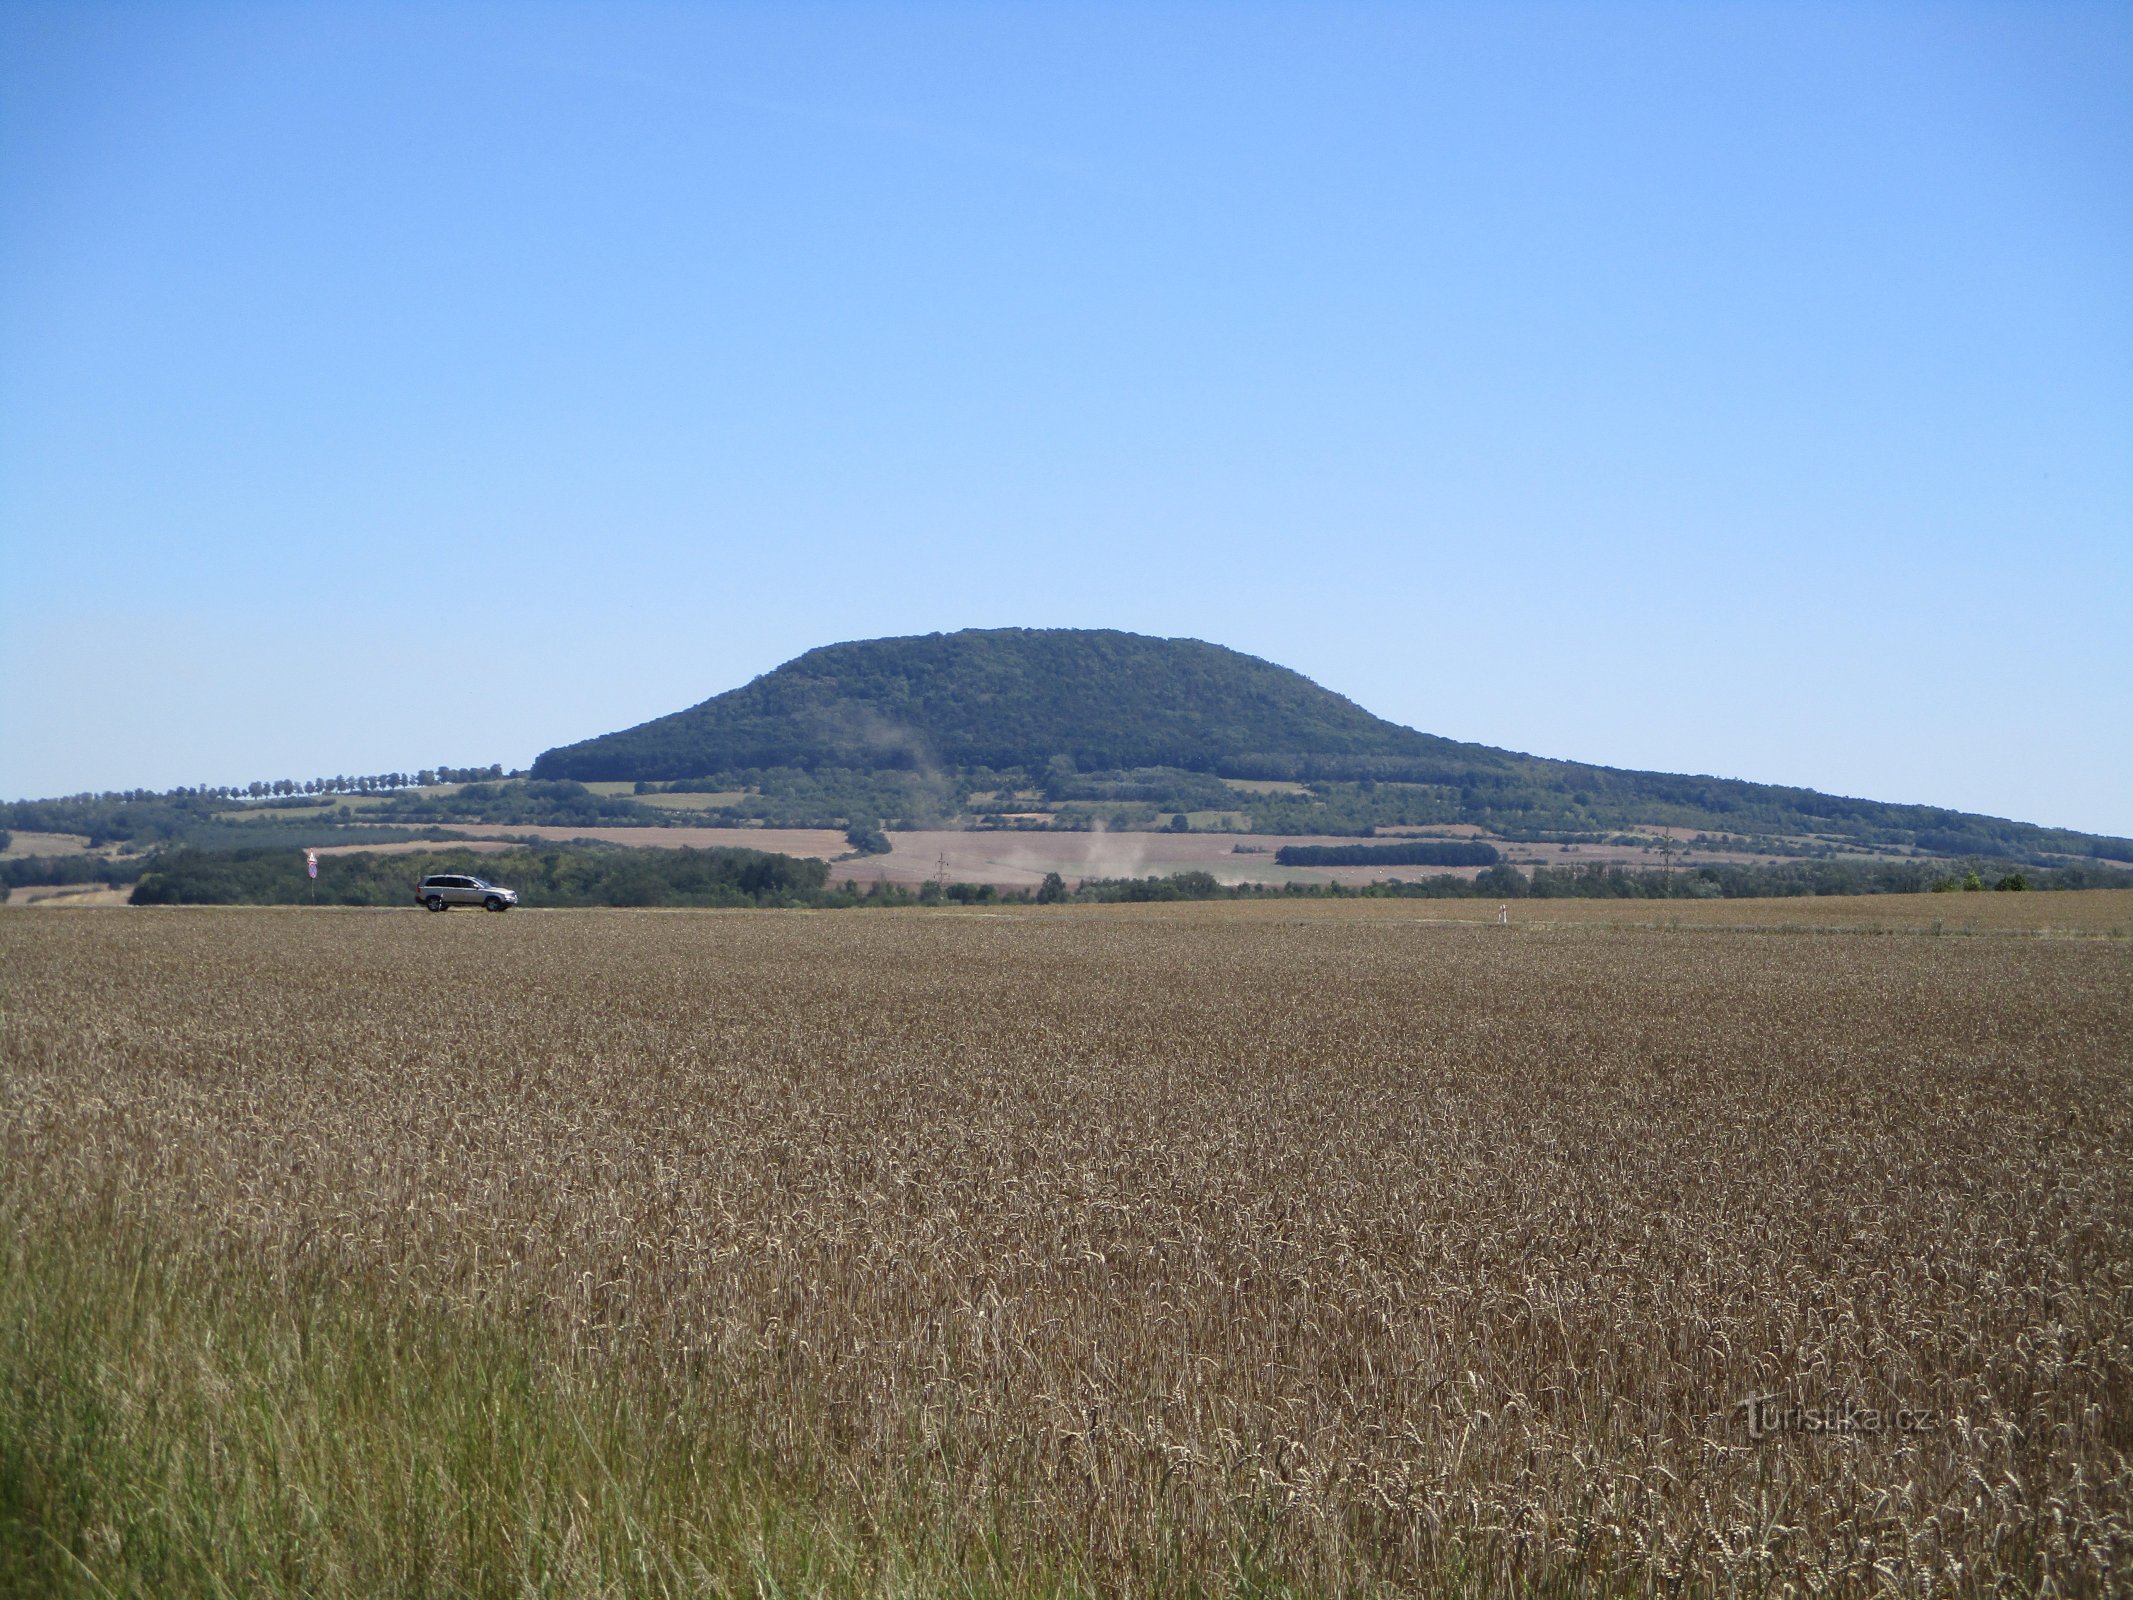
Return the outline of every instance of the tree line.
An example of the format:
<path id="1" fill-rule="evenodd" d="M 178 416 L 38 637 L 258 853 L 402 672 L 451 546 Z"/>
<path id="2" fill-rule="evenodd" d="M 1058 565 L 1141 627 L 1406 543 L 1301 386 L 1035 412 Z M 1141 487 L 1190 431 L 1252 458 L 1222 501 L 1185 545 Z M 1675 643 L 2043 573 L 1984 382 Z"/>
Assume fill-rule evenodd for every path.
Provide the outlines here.
<path id="1" fill-rule="evenodd" d="M 623 906 L 795 906 L 815 903 L 827 886 L 827 862 L 745 849 L 642 849 L 574 847 L 476 853 L 461 849 L 399 854 L 355 852 L 321 858 L 318 879 L 308 879 L 302 854 L 289 849 L 179 850 L 154 860 L 135 885 L 132 904 L 413 906 L 417 882 L 434 873 L 469 874 L 517 889 L 526 903 L 562 907 Z"/>
<path id="2" fill-rule="evenodd" d="M 1956 877 L 1934 862 L 1818 862 L 1760 866 L 1717 865 L 1670 872 L 1597 864 L 1524 870 L 1498 861 L 1470 879 L 1449 873 L 1363 884 L 1223 884 L 1204 869 L 1126 878 L 1087 878 L 1071 885 L 1055 871 L 1034 889 L 930 880 L 918 886 L 830 884 L 828 863 L 739 848 L 681 849 L 578 845 L 481 853 L 448 849 L 402 854 L 365 852 L 323 857 L 318 881 L 306 878 L 301 851 L 291 849 L 175 850 L 141 864 L 79 858 L 48 863 L 60 875 L 17 875 L 28 863 L 0 863 L 0 882 L 125 882 L 138 875 L 133 904 L 413 906 L 415 883 L 432 872 L 465 872 L 518 889 L 527 905 L 562 907 L 833 907 L 1019 903 L 1050 904 L 1281 898 L 1696 899 L 1962 891 L 2133 888 L 2133 871 L 2086 866 L 2039 870 L 1978 862 Z"/>
<path id="3" fill-rule="evenodd" d="M 1501 854 L 1490 844 L 1465 840 L 1405 840 L 1381 845 L 1319 846 L 1283 846 L 1275 852 L 1276 863 L 1286 866 L 1365 866 L 1384 865 L 1495 866 Z"/>

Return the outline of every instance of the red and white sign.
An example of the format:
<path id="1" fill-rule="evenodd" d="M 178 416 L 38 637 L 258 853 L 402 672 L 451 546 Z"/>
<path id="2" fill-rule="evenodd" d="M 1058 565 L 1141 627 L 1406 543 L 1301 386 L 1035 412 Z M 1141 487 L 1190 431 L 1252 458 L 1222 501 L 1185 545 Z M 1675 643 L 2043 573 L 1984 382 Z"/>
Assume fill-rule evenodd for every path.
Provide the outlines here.
<path id="1" fill-rule="evenodd" d="M 316 851 L 307 849 L 306 853 L 307 876 L 312 879 L 316 879 L 318 875 L 318 857 Z"/>

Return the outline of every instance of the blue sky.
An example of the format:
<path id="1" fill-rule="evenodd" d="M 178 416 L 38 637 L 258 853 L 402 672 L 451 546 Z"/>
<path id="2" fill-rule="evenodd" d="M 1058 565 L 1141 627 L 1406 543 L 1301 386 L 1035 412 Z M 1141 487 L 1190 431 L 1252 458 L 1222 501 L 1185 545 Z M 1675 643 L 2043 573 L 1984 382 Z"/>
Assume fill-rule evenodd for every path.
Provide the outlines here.
<path id="1" fill-rule="evenodd" d="M 976 625 L 1096 625 L 1212 639 L 1293 666 L 1384 715 L 1436 733 L 1612 764 L 1749 777 L 2133 834 L 2133 7 L 2025 5 L 1072 6 L 0 5 L 0 796 L 502 761 L 694 703 L 821 642 Z"/>

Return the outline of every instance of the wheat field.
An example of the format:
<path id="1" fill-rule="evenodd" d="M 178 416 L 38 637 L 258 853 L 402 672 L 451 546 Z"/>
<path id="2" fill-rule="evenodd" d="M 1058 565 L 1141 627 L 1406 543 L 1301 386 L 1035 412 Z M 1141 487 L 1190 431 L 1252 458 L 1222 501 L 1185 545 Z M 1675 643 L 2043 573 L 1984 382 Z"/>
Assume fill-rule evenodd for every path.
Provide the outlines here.
<path id="1" fill-rule="evenodd" d="M 2133 944 L 2113 938 L 1427 922 L 1391 902 L 1296 913 L 1283 905 L 961 913 L 34 912 L 0 916 L 0 1592 L 34 1594 L 2110 1594 L 2133 1583 Z"/>

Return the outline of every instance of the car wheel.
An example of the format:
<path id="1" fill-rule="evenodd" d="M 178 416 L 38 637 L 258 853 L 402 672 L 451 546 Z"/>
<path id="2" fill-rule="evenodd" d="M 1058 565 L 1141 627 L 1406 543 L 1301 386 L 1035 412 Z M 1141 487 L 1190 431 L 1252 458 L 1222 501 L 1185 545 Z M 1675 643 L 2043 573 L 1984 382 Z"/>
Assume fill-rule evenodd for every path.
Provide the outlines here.
<path id="1" fill-rule="evenodd" d="M 484 907 L 488 912 L 499 913 L 507 909 L 506 903 L 500 897 L 492 896 L 485 900 Z"/>
<path id="2" fill-rule="evenodd" d="M 445 900 L 441 896 L 431 895 L 424 902 L 428 910 L 433 913 L 443 912 L 447 909 Z"/>

